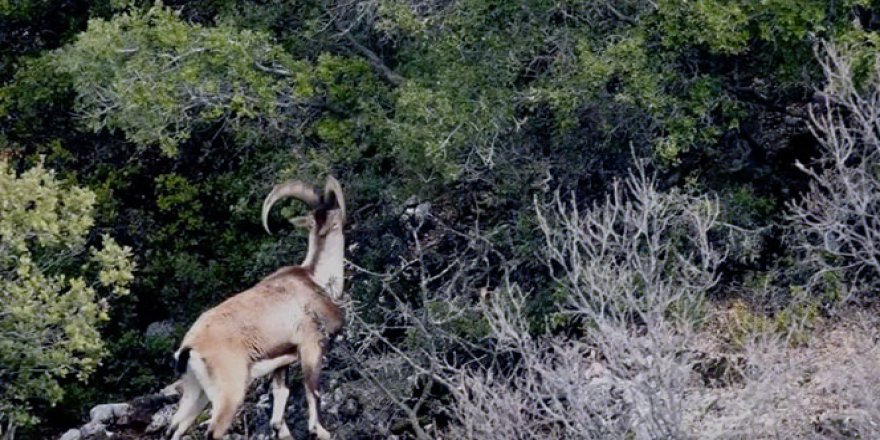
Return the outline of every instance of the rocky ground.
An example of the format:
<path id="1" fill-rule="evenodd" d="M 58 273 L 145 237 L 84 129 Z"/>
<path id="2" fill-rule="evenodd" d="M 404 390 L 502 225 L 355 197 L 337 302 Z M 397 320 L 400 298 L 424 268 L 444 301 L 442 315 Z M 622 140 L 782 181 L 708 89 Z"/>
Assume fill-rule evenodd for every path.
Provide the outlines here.
<path id="1" fill-rule="evenodd" d="M 138 397 L 126 403 L 113 403 L 98 405 L 89 412 L 90 420 L 78 428 L 70 429 L 61 436 L 59 440 L 98 440 L 109 439 L 140 440 L 165 438 L 163 434 L 177 408 L 178 392 L 173 385 L 157 393 Z M 371 435 L 377 430 L 376 421 L 369 414 L 381 413 L 369 403 L 379 401 L 357 392 L 358 388 L 350 383 L 344 391 L 330 372 L 324 390 L 322 401 L 322 416 L 324 425 L 334 433 L 334 438 L 355 439 L 388 438 Z M 263 380 L 251 389 L 245 402 L 238 414 L 227 438 L 232 440 L 247 439 L 260 440 L 274 438 L 269 422 L 271 411 L 271 394 L 268 381 Z M 295 439 L 308 439 L 306 405 L 300 384 L 292 384 L 290 398 L 287 410 L 287 423 Z M 202 438 L 209 416 L 209 411 L 205 411 L 183 440 L 198 440 Z"/>
<path id="2" fill-rule="evenodd" d="M 880 311 L 872 309 L 850 312 L 848 317 L 817 325 L 808 344 L 792 344 L 775 337 L 754 338 L 737 349 L 708 331 L 702 336 L 694 369 L 693 385 L 682 401 L 683 421 L 693 438 L 712 439 L 814 438 L 818 439 L 879 438 L 880 434 L 880 402 L 876 397 L 880 392 Z M 403 428 L 395 430 L 387 402 L 363 379 L 342 378 L 330 365 L 324 377 L 322 411 L 325 424 L 337 439 L 407 438 Z M 91 410 L 89 422 L 62 435 L 60 440 L 141 439 L 160 439 L 177 405 L 177 392 L 170 386 L 160 392 L 139 397 L 129 402 L 98 405 Z M 271 392 L 265 379 L 253 387 L 227 438 L 232 439 L 272 439 L 272 432 L 268 423 L 271 411 Z M 296 439 L 308 439 L 305 404 L 301 386 L 293 381 L 286 421 Z M 207 410 L 186 438 L 197 440 L 202 438 L 208 416 Z"/>

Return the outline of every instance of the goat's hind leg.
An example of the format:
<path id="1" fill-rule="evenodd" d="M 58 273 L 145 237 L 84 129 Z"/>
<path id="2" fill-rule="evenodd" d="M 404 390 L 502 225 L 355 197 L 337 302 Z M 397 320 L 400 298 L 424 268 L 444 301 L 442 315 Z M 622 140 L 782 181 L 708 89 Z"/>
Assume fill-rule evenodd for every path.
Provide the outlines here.
<path id="1" fill-rule="evenodd" d="M 171 422 L 166 432 L 166 436 L 173 432 L 172 440 L 179 440 L 181 437 L 189 428 L 208 403 L 207 397 L 195 377 L 190 373 L 186 373 L 180 381 L 182 392 L 178 410 L 173 417 Z"/>
<path id="2" fill-rule="evenodd" d="M 212 405 L 212 414 L 206 434 L 207 439 L 221 440 L 231 425 L 236 412 L 244 400 L 248 381 L 248 369 L 246 364 L 242 363 L 238 364 L 228 361 L 224 364 L 216 363 L 212 371 L 214 375 L 211 385 L 204 388 Z M 205 383 L 200 376 L 200 383 Z"/>
<path id="3" fill-rule="evenodd" d="M 279 440 L 292 440 L 292 436 L 286 423 L 284 417 L 289 395 L 289 389 L 287 384 L 288 378 L 288 367 L 284 366 L 275 370 L 272 376 L 272 385 L 273 403 L 270 424 Z"/>
<path id="4" fill-rule="evenodd" d="M 309 414 L 308 423 L 309 432 L 315 434 L 319 440 L 330 440 L 331 436 L 328 431 L 324 428 L 320 422 L 320 396 L 319 383 L 323 350 L 320 343 L 302 345 L 299 349 L 304 379 L 305 394 L 308 404 L 308 410 Z"/>

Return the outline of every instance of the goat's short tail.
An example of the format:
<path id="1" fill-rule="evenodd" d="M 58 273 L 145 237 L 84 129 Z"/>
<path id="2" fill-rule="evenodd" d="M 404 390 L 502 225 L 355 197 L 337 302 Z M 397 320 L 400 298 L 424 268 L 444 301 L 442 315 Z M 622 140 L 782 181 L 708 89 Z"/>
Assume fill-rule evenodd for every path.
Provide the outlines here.
<path id="1" fill-rule="evenodd" d="M 191 347 L 182 347 L 176 355 L 175 369 L 178 374 L 182 374 L 187 371 L 190 355 Z"/>

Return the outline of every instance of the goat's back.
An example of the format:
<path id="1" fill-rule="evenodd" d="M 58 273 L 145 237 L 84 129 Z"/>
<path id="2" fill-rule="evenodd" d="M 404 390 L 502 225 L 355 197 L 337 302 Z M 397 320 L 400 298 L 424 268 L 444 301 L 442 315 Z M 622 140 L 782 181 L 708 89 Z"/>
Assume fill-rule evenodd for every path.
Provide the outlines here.
<path id="1" fill-rule="evenodd" d="M 343 318 L 341 309 L 326 297 L 308 275 L 308 271 L 300 267 L 287 267 L 277 271 L 253 287 L 234 296 L 202 314 L 184 338 L 182 346 L 192 348 L 209 358 L 215 350 L 220 357 L 233 351 L 245 354 L 252 362 L 290 352 L 306 340 L 323 339 L 325 335 L 337 333 L 341 327 Z"/>

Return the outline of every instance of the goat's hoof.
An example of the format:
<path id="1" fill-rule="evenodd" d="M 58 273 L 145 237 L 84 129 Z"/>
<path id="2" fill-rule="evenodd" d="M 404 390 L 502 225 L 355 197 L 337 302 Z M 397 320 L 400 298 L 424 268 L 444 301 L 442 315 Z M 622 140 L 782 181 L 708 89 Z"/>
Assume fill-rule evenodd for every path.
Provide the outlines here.
<path id="1" fill-rule="evenodd" d="M 279 440 L 293 440 L 293 437 L 286 425 L 282 425 L 281 427 L 277 427 L 273 426 L 272 428 L 275 434 L 275 437 Z"/>
<path id="2" fill-rule="evenodd" d="M 318 440 L 331 440 L 331 436 L 329 432 L 321 426 L 318 426 L 313 433 Z"/>

